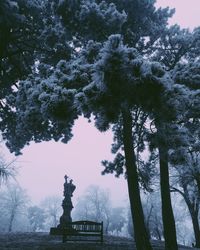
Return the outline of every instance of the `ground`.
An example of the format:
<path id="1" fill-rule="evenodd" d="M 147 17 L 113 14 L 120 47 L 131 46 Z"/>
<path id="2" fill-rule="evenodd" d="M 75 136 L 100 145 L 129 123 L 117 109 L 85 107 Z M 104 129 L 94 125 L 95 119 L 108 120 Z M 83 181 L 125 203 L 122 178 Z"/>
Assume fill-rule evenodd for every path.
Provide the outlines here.
<path id="1" fill-rule="evenodd" d="M 0 236 L 0 250 L 36 250 L 34 249 L 41 250 L 66 250 L 64 249 L 71 250 L 101 250 L 99 249 L 108 250 L 134 250 L 135 248 L 133 240 L 125 238 L 119 237 L 108 236 L 104 237 L 104 242 L 102 246 L 101 243 L 79 242 L 70 242 L 62 243 L 62 238 L 58 236 L 51 236 L 47 233 L 2 233 Z M 154 250 L 164 250 L 164 243 L 160 241 L 153 241 L 152 244 Z M 195 248 L 183 247 L 180 246 L 179 250 L 195 250 Z"/>

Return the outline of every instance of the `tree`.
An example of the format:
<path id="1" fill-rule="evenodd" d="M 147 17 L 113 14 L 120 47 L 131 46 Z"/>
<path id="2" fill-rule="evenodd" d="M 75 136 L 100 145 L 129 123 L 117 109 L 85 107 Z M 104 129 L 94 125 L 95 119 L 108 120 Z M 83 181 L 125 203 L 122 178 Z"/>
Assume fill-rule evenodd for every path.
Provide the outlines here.
<path id="1" fill-rule="evenodd" d="M 198 62 L 199 61 L 185 65 L 179 65 L 176 76 L 176 79 L 179 83 L 187 85 L 192 91 L 191 94 L 192 98 L 190 98 L 190 109 L 185 111 L 183 118 L 183 124 L 187 131 L 187 142 L 186 146 L 181 148 L 178 150 L 174 150 L 171 154 L 171 164 L 175 166 L 178 177 L 178 185 L 172 185 L 172 191 L 177 192 L 182 196 L 186 203 L 192 220 L 196 243 L 196 247 L 200 247 L 200 237 L 199 239 L 200 230 L 198 214 L 199 214 L 199 199 L 200 189 L 199 166 L 200 160 L 199 156 L 200 150 L 199 123 L 199 116 L 197 110 L 199 106 L 198 89 L 198 84 L 197 84 L 199 76 Z M 184 74 L 180 75 L 181 71 Z"/>
<path id="2" fill-rule="evenodd" d="M 173 207 L 175 217 L 176 221 L 177 237 L 179 243 L 184 245 L 189 246 L 195 245 L 195 237 L 192 224 L 191 221 L 190 215 L 188 212 L 187 206 L 181 196 L 177 193 L 172 193 Z M 183 219 L 184 217 L 184 221 Z"/>
<path id="3" fill-rule="evenodd" d="M 44 229 L 44 225 L 46 217 L 45 215 L 45 211 L 39 207 L 37 206 L 32 206 L 28 208 L 28 219 L 30 223 L 32 231 L 35 232 L 39 230 L 40 230 Z"/>
<path id="4" fill-rule="evenodd" d="M 16 167 L 12 164 L 16 161 L 14 160 L 10 162 L 6 162 L 3 158 L 4 157 L 0 156 L 0 184 L 5 181 L 6 182 L 10 177 L 14 178 L 16 174 Z"/>
<path id="5" fill-rule="evenodd" d="M 178 182 L 179 186 L 175 186 L 173 185 L 171 189 L 172 192 L 176 192 L 180 194 L 182 196 L 186 203 L 192 220 L 193 227 L 195 238 L 196 243 L 196 247 L 200 247 L 200 238 L 199 213 L 199 208 L 200 204 L 199 199 L 199 192 L 197 184 L 195 180 L 195 174 L 193 177 L 193 170 L 191 170 L 190 166 L 186 169 L 183 167 L 179 167 L 177 168 L 178 176 Z"/>
<path id="6" fill-rule="evenodd" d="M 152 47 L 157 47 L 152 55 L 152 50 L 149 50 L 151 57 L 155 60 L 162 62 L 173 77 L 176 83 L 183 85 L 184 82 L 186 86 L 190 85 L 191 80 L 187 77 L 184 81 L 183 79 L 186 74 L 186 70 L 184 73 L 182 70 L 183 76 L 182 78 L 180 67 L 181 69 L 183 65 L 198 60 L 199 48 L 199 27 L 192 32 L 186 29 L 181 30 L 178 24 L 166 29 Z M 165 142 L 164 144 L 162 140 L 159 148 L 159 152 L 162 158 L 161 165 L 161 174 L 163 173 L 165 177 L 165 180 L 160 183 L 166 184 L 168 181 L 168 187 L 162 188 L 161 186 L 161 191 L 165 189 L 165 190 L 169 190 L 169 182 L 166 178 L 168 174 L 167 172 L 164 174 L 164 170 L 167 171 L 168 167 L 168 163 L 169 161 L 168 156 L 170 149 L 169 145 L 174 142 Z M 163 203 L 167 203 L 165 202 L 168 201 L 168 209 L 165 209 L 166 213 L 166 216 L 163 213 L 163 217 L 165 217 L 169 222 L 169 215 L 173 213 L 169 213 L 171 210 L 169 200 L 166 196 L 171 196 L 165 192 L 161 192 L 163 199 Z M 184 114 L 185 110 L 187 112 L 191 109 L 190 100 L 190 95 L 188 92 L 188 98 L 185 98 L 185 102 L 182 102 L 183 106 L 182 111 L 178 108 L 180 114 Z M 176 121 L 173 119 L 175 123 L 179 124 L 179 129 L 177 129 L 175 134 L 172 135 L 172 139 L 174 135 L 177 137 L 177 132 L 182 130 L 180 123 L 183 127 L 183 117 L 179 116 Z M 165 144 L 168 145 L 165 149 L 161 146 Z M 190 75 L 192 79 L 196 74 Z M 186 88 L 185 91 L 190 92 Z M 166 224 L 168 223 L 164 223 L 164 229 Z M 172 230 L 166 229 L 170 232 Z M 184 104 L 187 103 L 188 107 Z M 185 142 L 181 145 L 184 146 Z M 165 133 L 167 135 L 167 129 Z M 161 181 L 164 178 L 161 177 Z M 182 137 L 182 135 L 179 136 Z"/>
<path id="7" fill-rule="evenodd" d="M 108 234 L 109 227 L 111 222 L 111 203 L 108 192 L 104 190 L 97 186 L 89 186 L 86 191 L 84 195 L 80 198 L 76 206 L 76 211 L 75 209 L 74 215 L 77 219 L 88 220 L 92 220 L 102 222 L 103 220 L 104 224 L 105 233 Z"/>
<path id="8" fill-rule="evenodd" d="M 124 213 L 124 208 L 122 207 L 113 207 L 111 210 L 110 220 L 109 231 L 114 234 L 119 235 L 126 222 L 126 219 Z"/>
<path id="9" fill-rule="evenodd" d="M 9 178 L 15 178 L 15 177 L 17 173 L 17 168 L 15 164 L 16 162 L 16 158 L 10 161 L 7 161 L 2 153 L 0 155 L 0 187 L 1 185 L 1 184 L 5 182 L 5 183 L 7 182 Z M 3 152 L 3 147 L 2 142 L 4 141 L 0 141 L 0 148 Z"/>
<path id="10" fill-rule="evenodd" d="M 7 231 L 10 232 L 12 231 L 13 225 L 13 224 L 15 220 L 19 214 L 24 213 L 26 207 L 28 203 L 28 197 L 26 193 L 22 188 L 17 185 L 10 185 L 4 193 L 2 190 L 1 195 L 1 197 L 0 198 L 3 205 L 6 209 L 6 217 L 8 218 L 7 225 Z"/>
<path id="11" fill-rule="evenodd" d="M 62 210 L 62 206 L 61 208 L 62 201 L 61 197 L 57 196 L 48 196 L 50 197 L 46 197 L 41 203 L 41 206 L 44 211 L 45 211 L 45 215 L 47 218 L 48 226 L 51 227 L 56 227 L 59 223 L 59 217 L 61 216 Z"/>
<path id="12" fill-rule="evenodd" d="M 155 192 L 145 195 L 145 196 L 143 200 L 144 212 L 145 216 L 145 220 L 149 234 L 149 237 L 153 239 L 162 240 L 164 237 L 163 232 L 163 228 L 162 219 L 160 199 L 159 200 L 160 194 L 157 192 L 159 191 L 153 191 Z"/>
<path id="13" fill-rule="evenodd" d="M 175 225 L 173 217 L 171 201 L 170 202 L 169 183 L 169 172 L 168 174 L 169 155 L 174 146 L 180 147 L 185 146 L 185 140 L 183 137 L 183 116 L 180 116 L 191 109 L 190 100 L 191 91 L 187 88 L 190 81 L 187 77 L 185 84 L 186 88 L 182 88 L 183 84 L 178 79 L 183 79 L 179 70 L 182 64 L 188 64 L 189 61 L 192 62 L 197 60 L 199 52 L 199 28 L 195 29 L 192 33 L 185 29 L 181 30 L 178 25 L 174 25 L 173 27 L 167 28 L 153 45 L 154 49 L 153 50 L 149 49 L 149 56 L 153 59 L 161 62 L 169 72 L 172 77 L 179 86 L 175 85 L 175 92 L 180 93 L 176 97 L 177 103 L 171 107 L 171 111 L 175 108 L 177 110 L 173 115 L 168 113 L 161 104 L 154 117 L 156 122 L 155 124 L 157 131 L 157 147 L 159 151 L 160 163 L 161 185 L 162 204 L 164 232 L 168 235 L 168 240 L 165 239 L 166 242 L 170 242 L 172 229 L 174 227 L 172 235 L 174 235 L 175 229 Z M 168 104 L 174 100 L 169 98 Z M 163 113 L 164 117 L 162 115 L 161 110 L 165 110 Z M 172 140 L 168 137 L 170 133 Z M 171 222 L 171 228 L 168 227 Z M 166 134 L 168 138 L 164 138 Z M 182 72 L 184 76 L 186 74 Z M 176 140 L 173 140 L 175 136 Z M 183 143 L 180 143 L 181 139 Z M 178 145 L 174 145 L 178 142 Z"/>
<path id="14" fill-rule="evenodd" d="M 1 70 L 0 81 L 2 85 L 0 99 L 1 97 L 1 109 L 4 109 L 4 103 L 2 99 L 7 91 L 9 92 L 12 86 L 17 84 L 15 83 L 20 79 L 22 79 L 28 75 L 31 71 L 31 67 L 34 62 L 34 51 L 36 48 L 39 26 L 41 22 L 40 9 L 38 4 L 37 6 L 36 1 L 27 0 L 29 1 L 13 0 L 2 0 L 0 4 L 0 12 L 1 16 L 0 25 L 0 35 L 1 39 L 0 46 L 0 66 Z"/>
<path id="15" fill-rule="evenodd" d="M 134 238 L 134 229 L 133 222 L 131 218 L 132 218 L 131 211 L 130 207 L 129 206 L 127 213 L 127 229 L 129 236 L 130 236 Z"/>
<path id="16" fill-rule="evenodd" d="M 172 189 L 179 192 L 183 197 L 189 209 L 193 223 L 194 231 L 195 233 L 196 243 L 199 247 L 199 233 L 198 210 L 199 197 L 198 199 L 199 191 L 199 178 L 198 174 L 199 156 L 199 109 L 200 105 L 199 100 L 199 78 L 200 74 L 199 69 L 199 56 L 198 58 L 200 48 L 199 43 L 199 28 L 196 28 L 192 34 L 188 34 L 185 38 L 180 31 L 178 32 L 179 36 L 179 40 L 182 39 L 180 50 L 182 48 L 184 52 L 178 59 L 176 63 L 173 68 L 172 73 L 175 83 L 179 84 L 188 88 L 188 107 L 182 113 L 181 119 L 178 120 L 180 126 L 186 130 L 186 133 L 182 134 L 182 138 L 184 137 L 185 142 L 180 148 L 176 149 L 171 152 L 171 163 L 174 167 L 175 164 L 179 177 L 179 187 L 176 186 Z M 175 39 L 177 43 L 177 36 L 176 34 Z"/>
<path id="17" fill-rule="evenodd" d="M 63 56 L 68 59 L 69 47 L 66 42 L 65 35 L 63 35 L 62 28 L 59 24 L 59 20 L 55 17 L 56 1 L 37 1 L 29 0 L 25 1 L 21 0 L 2 0 L 0 4 L 0 12 L 1 16 L 0 25 L 0 65 L 1 70 L 0 81 L 2 85 L 1 88 L 1 108 L 4 109 L 4 103 L 3 99 L 5 92 L 9 92 L 12 87 L 18 88 L 18 80 L 26 79 L 35 67 L 36 60 L 40 60 L 41 63 L 46 63 L 46 57 L 48 57 L 48 63 L 56 64 Z M 57 34 L 55 31 L 57 28 Z M 45 53 L 45 59 L 43 58 Z"/>
<path id="18" fill-rule="evenodd" d="M 168 161 L 167 157 L 168 153 L 167 145 L 171 145 L 166 140 L 165 134 L 170 130 L 170 123 L 175 119 L 177 114 L 176 109 L 182 105 L 184 98 L 184 89 L 178 86 L 173 86 L 173 82 L 170 77 L 162 68 L 158 63 L 144 63 L 141 57 L 137 55 L 136 51 L 130 49 L 123 45 L 119 36 L 111 36 L 105 47 L 101 51 L 99 60 L 96 64 L 96 70 L 93 74 L 93 82 L 88 86 L 83 89 L 84 95 L 88 98 L 87 101 L 89 107 L 95 116 L 96 126 L 101 130 L 105 130 L 109 127 L 110 123 L 115 123 L 120 117 L 122 125 L 122 132 L 121 137 L 125 154 L 126 173 L 129 189 L 129 196 L 134 198 L 135 203 L 131 204 L 131 208 L 133 212 L 133 220 L 143 232 L 145 228 L 139 192 L 138 177 L 136 162 L 136 158 L 134 154 L 132 130 L 133 119 L 132 114 L 133 110 L 136 105 L 147 111 L 149 115 L 155 119 L 157 130 L 157 135 L 160 157 L 161 189 L 163 208 L 163 215 L 166 244 L 166 248 L 173 249 L 177 248 L 175 224 L 172 210 L 169 187 Z M 113 166 L 123 166 L 123 158 L 119 153 Z M 179 92 L 180 100 L 175 108 L 173 104 L 173 96 Z M 80 100 L 84 100 L 84 96 L 79 96 Z"/>
<path id="19" fill-rule="evenodd" d="M 25 1 L 21 0 L 2 0 L 0 4 L 0 13 L 1 17 L 0 24 L 0 67 L 1 71 L 0 78 L 1 85 L 0 96 L 1 126 L 5 128 L 6 125 L 9 120 L 14 120 L 14 115 L 8 107 L 4 97 L 12 91 L 14 92 L 18 90 L 20 81 L 26 79 L 33 72 L 37 72 L 40 67 L 40 75 L 43 72 L 48 60 L 48 67 L 50 68 L 57 64 L 58 61 L 63 58 L 67 59 L 70 57 L 71 51 L 70 47 L 66 38 L 67 34 L 63 31 L 63 27 L 60 25 L 59 18 L 55 16 L 56 6 L 56 1 L 38 1 L 29 0 Z M 11 130 L 16 130 L 17 123 L 10 127 Z M 5 139 L 4 134 L 2 139 Z"/>

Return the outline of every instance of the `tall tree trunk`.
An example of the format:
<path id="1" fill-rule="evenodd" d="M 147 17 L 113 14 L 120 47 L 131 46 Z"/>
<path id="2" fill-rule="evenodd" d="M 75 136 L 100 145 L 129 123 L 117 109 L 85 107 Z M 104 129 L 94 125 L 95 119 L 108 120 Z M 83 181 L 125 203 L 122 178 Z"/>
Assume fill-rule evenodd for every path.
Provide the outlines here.
<path id="1" fill-rule="evenodd" d="M 137 250 L 152 250 L 151 244 L 150 243 L 145 225 L 145 223 L 143 211 L 141 201 L 139 186 L 138 180 L 138 176 L 136 162 L 133 145 L 132 126 L 132 118 L 131 114 L 129 110 L 125 110 L 122 112 L 123 120 L 123 140 L 125 156 L 126 164 L 127 177 L 129 196 L 132 216 L 134 228 L 134 234 L 136 246 Z"/>
<path id="2" fill-rule="evenodd" d="M 169 182 L 168 158 L 168 151 L 160 142 L 159 149 L 160 170 L 160 181 L 161 191 L 162 211 L 162 215 L 164 232 L 165 244 L 165 249 L 168 250 L 178 250 L 177 240 L 176 233 L 175 223 L 173 211 L 171 203 L 170 189 Z"/>
<path id="3" fill-rule="evenodd" d="M 191 210 L 190 213 L 191 215 L 192 221 L 194 232 L 196 244 L 195 247 L 196 247 L 200 248 L 200 229 L 198 217 L 198 213 L 194 211 L 191 213 Z"/>
<path id="4" fill-rule="evenodd" d="M 160 240 L 162 239 L 161 234 L 158 228 L 156 228 L 157 239 Z"/>
<path id="5" fill-rule="evenodd" d="M 153 206 L 152 204 L 148 215 L 149 216 L 146 216 L 145 224 L 146 226 L 147 232 L 149 239 L 151 239 L 151 235 L 150 224 L 151 215 L 152 215 Z"/>
<path id="6" fill-rule="evenodd" d="M 183 197 L 188 207 L 189 212 L 192 220 L 192 222 L 195 238 L 196 243 L 196 247 L 200 248 L 200 229 L 198 215 L 198 209 L 195 209 L 195 204 L 191 202 L 189 198 L 189 194 L 187 188 L 187 186 L 185 185 L 183 186 L 184 192 L 185 193 L 179 192 Z"/>
<path id="7" fill-rule="evenodd" d="M 11 213 L 13 214 L 11 214 L 9 223 L 8 232 L 11 232 L 12 230 L 13 223 L 14 219 L 14 212 Z"/>

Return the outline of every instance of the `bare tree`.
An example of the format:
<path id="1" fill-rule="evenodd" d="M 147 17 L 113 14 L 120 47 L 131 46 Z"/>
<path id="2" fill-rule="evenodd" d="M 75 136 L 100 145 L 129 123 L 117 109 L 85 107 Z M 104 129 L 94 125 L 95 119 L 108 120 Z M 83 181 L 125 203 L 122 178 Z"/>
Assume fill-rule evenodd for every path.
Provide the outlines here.
<path id="1" fill-rule="evenodd" d="M 85 193 L 79 200 L 76 206 L 76 208 L 74 212 L 74 216 L 79 219 L 89 220 L 102 221 L 104 222 L 105 227 L 105 232 L 107 235 L 111 218 L 111 203 L 110 199 L 109 192 L 97 186 L 93 185 L 88 187 Z"/>
<path id="2" fill-rule="evenodd" d="M 0 196 L 1 204 L 4 209 L 4 211 L 6 211 L 5 215 L 7 218 L 7 231 L 10 232 L 11 232 L 13 228 L 13 224 L 16 218 L 21 214 L 25 213 L 25 211 L 29 201 L 29 199 L 27 195 L 25 190 L 20 187 L 20 186 L 16 184 L 12 184 L 7 186 L 6 190 L 2 191 L 1 190 Z"/>
<path id="3" fill-rule="evenodd" d="M 45 219 L 46 219 L 45 213 L 44 209 L 41 208 L 37 206 L 32 206 L 28 208 L 28 219 L 31 226 L 31 229 L 35 232 L 44 228 Z"/>
<path id="4" fill-rule="evenodd" d="M 194 234 L 196 243 L 195 244 L 196 247 L 200 247 L 200 225 L 199 221 L 200 207 L 200 158 L 199 143 L 199 139 L 194 136 L 196 141 L 193 141 L 188 149 L 183 151 L 182 154 L 175 152 L 173 157 L 177 160 L 177 153 L 180 158 L 185 154 L 185 158 L 183 163 L 178 165 L 173 164 L 174 166 L 173 170 L 174 170 L 171 187 L 171 192 L 175 192 L 179 194 L 184 200 L 190 214 L 193 227 Z"/>
<path id="5" fill-rule="evenodd" d="M 112 207 L 111 214 L 110 223 L 109 227 L 109 231 L 112 231 L 110 232 L 117 234 L 115 235 L 120 235 L 121 232 L 126 222 L 126 220 L 124 212 L 124 208 L 122 207 L 114 207 L 113 209 Z"/>
<path id="6" fill-rule="evenodd" d="M 164 237 L 163 232 L 163 228 L 161 210 L 161 203 L 160 196 L 159 192 L 156 192 L 155 190 L 155 192 L 147 194 L 143 197 L 143 203 L 145 218 L 145 222 L 150 239 L 151 238 L 157 239 L 158 240 L 162 240 Z"/>
<path id="7" fill-rule="evenodd" d="M 41 206 L 44 210 L 46 214 L 47 218 L 47 223 L 49 227 L 56 227 L 58 225 L 59 221 L 59 217 L 61 216 L 62 210 L 62 205 L 61 207 L 62 202 L 62 198 L 58 196 L 48 196 L 50 197 L 46 197 L 41 203 Z"/>

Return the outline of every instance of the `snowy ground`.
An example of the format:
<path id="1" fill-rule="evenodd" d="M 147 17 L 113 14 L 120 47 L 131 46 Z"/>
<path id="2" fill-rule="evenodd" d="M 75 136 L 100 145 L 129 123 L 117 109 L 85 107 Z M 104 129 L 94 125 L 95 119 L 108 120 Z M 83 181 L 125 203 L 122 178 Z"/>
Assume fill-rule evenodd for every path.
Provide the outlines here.
<path id="1" fill-rule="evenodd" d="M 37 249 L 42 250 L 66 250 L 64 249 L 71 250 L 101 250 L 99 249 L 108 250 L 135 250 L 134 242 L 131 240 L 126 238 L 114 237 L 109 236 L 104 238 L 104 242 L 102 246 L 100 243 L 80 242 L 72 242 L 62 243 L 61 237 L 57 236 L 51 236 L 47 233 L 11 233 L 9 234 L 0 234 L 0 250 L 7 250 L 5 249 L 14 250 L 33 250 Z M 153 243 L 154 250 L 164 250 L 164 246 L 163 242 L 154 241 Z M 195 248 L 180 247 L 180 250 L 185 250 L 189 249 L 194 250 Z"/>

